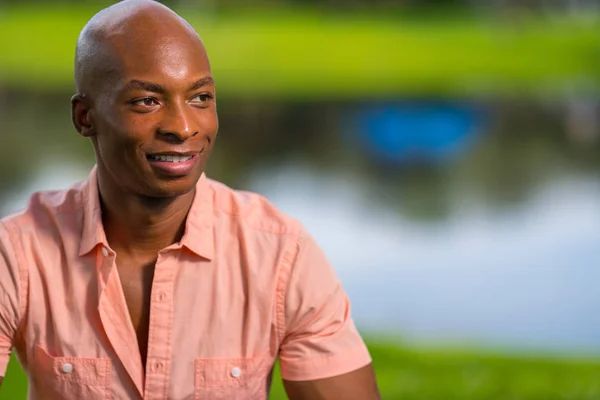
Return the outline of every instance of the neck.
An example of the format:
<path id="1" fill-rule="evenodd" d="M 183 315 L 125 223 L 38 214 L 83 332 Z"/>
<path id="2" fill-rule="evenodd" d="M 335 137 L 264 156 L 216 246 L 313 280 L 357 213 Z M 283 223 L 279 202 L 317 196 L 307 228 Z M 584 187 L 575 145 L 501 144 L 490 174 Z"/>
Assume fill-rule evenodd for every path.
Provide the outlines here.
<path id="1" fill-rule="evenodd" d="M 107 239 L 112 249 L 119 253 L 139 257 L 155 257 L 158 252 L 167 247 L 180 241 L 184 233 L 186 219 L 194 198 L 195 190 L 177 197 L 165 198 L 151 198 L 129 193 L 124 193 L 103 181 L 99 175 L 99 188 L 102 211 L 102 219 Z"/>

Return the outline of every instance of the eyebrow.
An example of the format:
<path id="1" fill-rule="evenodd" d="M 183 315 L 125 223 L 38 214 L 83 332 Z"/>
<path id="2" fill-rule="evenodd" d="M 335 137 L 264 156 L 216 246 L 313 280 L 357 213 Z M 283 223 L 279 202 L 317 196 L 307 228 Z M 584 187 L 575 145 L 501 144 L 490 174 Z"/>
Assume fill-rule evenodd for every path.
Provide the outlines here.
<path id="1" fill-rule="evenodd" d="M 138 80 L 135 79 L 128 82 L 124 87 L 122 91 L 137 90 L 135 89 L 162 94 L 166 92 L 165 88 L 158 84 L 146 81 Z M 201 79 L 192 84 L 187 91 L 193 91 L 205 86 L 210 85 L 214 85 L 214 79 L 210 76 Z"/>
<path id="2" fill-rule="evenodd" d="M 212 77 L 208 76 L 197 81 L 193 84 L 192 84 L 188 90 L 189 91 L 193 91 L 205 86 L 210 85 L 214 86 L 214 80 Z"/>
<path id="3" fill-rule="evenodd" d="M 138 80 L 134 80 L 129 81 L 123 88 L 122 91 L 124 92 L 137 89 L 161 94 L 165 93 L 165 89 L 161 85 L 150 82 Z"/>

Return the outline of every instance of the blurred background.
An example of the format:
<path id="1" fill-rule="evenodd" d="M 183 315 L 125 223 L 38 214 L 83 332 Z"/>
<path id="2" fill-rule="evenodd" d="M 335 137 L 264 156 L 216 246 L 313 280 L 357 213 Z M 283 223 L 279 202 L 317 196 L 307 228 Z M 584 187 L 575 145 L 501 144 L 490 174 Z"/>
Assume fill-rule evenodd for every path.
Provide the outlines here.
<path id="1" fill-rule="evenodd" d="M 384 399 L 600 399 L 600 89 L 600 0 L 320 0 L 274 1 L 163 1 L 189 20 L 202 36 L 211 58 L 216 81 L 221 128 L 208 175 L 234 187 L 262 193 L 284 211 L 300 219 L 326 251 L 353 302 L 353 314 L 372 351 Z M 94 162 L 91 144 L 77 135 L 70 122 L 74 44 L 80 29 L 91 16 L 111 1 L 44 2 L 0 0 L 0 217 L 24 208 L 32 191 L 63 188 L 86 177 Z M 24 398 L 24 376 L 13 361 L 0 398 Z M 271 398 L 284 399 L 280 382 L 276 382 Z"/>

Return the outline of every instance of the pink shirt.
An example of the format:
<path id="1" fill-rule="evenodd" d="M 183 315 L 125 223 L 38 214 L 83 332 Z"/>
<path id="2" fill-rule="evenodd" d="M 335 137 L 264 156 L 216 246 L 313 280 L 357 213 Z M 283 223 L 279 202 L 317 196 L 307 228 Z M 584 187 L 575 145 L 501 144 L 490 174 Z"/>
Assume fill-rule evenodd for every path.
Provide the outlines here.
<path id="1" fill-rule="evenodd" d="M 3 219 L 0 223 L 0 376 L 4 375 L 12 347 L 29 377 L 29 399 L 263 399 L 267 397 L 272 368 L 276 358 L 280 358 L 282 377 L 287 380 L 312 380 L 344 374 L 371 363 L 370 356 L 351 318 L 348 298 L 320 248 L 298 222 L 283 214 L 260 195 L 233 190 L 204 176 L 200 179 L 182 241 L 159 252 L 152 288 L 148 354 L 145 374 L 116 266 L 118 257 L 108 244 L 102 225 L 95 169 L 87 181 L 68 190 L 34 194 L 25 212 Z"/>

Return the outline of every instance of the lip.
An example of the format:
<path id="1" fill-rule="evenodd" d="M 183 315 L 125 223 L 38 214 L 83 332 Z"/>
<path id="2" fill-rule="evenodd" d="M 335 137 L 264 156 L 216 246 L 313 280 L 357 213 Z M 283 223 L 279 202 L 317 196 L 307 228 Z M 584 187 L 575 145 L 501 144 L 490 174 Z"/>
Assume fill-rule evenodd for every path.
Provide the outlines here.
<path id="1" fill-rule="evenodd" d="M 181 177 L 189 175 L 193 170 L 197 163 L 199 158 L 199 152 L 193 152 L 181 153 L 177 152 L 166 152 L 162 153 L 147 154 L 148 161 L 152 168 L 166 175 L 174 177 Z M 180 162 L 159 161 L 151 159 L 150 156 L 170 156 L 191 157 L 189 160 Z"/>

